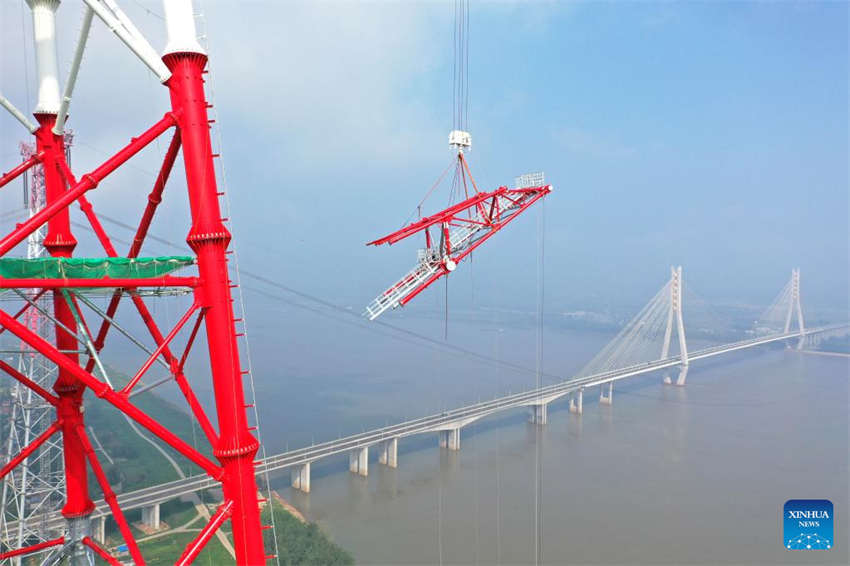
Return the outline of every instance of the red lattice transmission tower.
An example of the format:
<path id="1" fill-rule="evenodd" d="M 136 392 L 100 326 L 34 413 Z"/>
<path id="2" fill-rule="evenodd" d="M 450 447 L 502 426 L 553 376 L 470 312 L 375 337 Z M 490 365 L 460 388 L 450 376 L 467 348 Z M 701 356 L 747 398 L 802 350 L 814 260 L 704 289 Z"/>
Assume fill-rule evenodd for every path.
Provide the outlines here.
<path id="1" fill-rule="evenodd" d="M 229 519 L 238 564 L 264 564 L 267 558 L 264 548 L 254 464 L 259 445 L 248 424 L 233 302 L 227 263 L 231 236 L 222 217 L 213 159 L 204 76 L 208 57 L 197 42 L 191 0 L 164 0 L 168 44 L 161 59 L 113 0 L 85 0 L 83 27 L 64 90 L 60 96 L 55 40 L 57 0 L 27 0 L 33 15 L 38 88 L 34 124 L 0 94 L 0 103 L 35 135 L 36 153 L 0 178 L 0 188 L 37 164 L 44 171 L 45 205 L 0 239 L 0 290 L 18 290 L 23 303 L 12 312 L 0 308 L 0 331 L 14 335 L 55 370 L 55 379 L 48 389 L 2 360 L 0 370 L 55 408 L 55 420 L 1 467 L 0 479 L 32 457 L 49 439 L 62 439 L 65 491 L 61 512 L 68 524 L 62 537 L 30 542 L 25 547 L 0 550 L 0 560 L 52 549 L 68 555 L 74 564 L 89 563 L 95 554 L 113 564 L 118 562 L 91 533 L 90 517 L 95 507 L 89 489 L 90 473 L 97 481 L 135 564 L 145 563 L 87 433 L 82 398 L 88 389 L 101 402 L 110 404 L 222 484 L 223 503 L 179 559 L 179 564 L 190 564 L 219 527 Z M 93 17 L 97 16 L 157 75 L 170 94 L 171 110 L 92 171 L 76 176 L 67 162 L 64 147 L 64 126 L 76 77 Z M 139 202 L 141 211 L 129 253 L 121 257 L 86 196 L 113 172 L 154 141 L 170 133 L 171 138 L 158 175 L 146 202 Z M 143 258 L 139 255 L 179 152 L 184 165 L 191 213 L 187 242 L 194 256 Z M 212 459 L 136 406 L 131 398 L 154 363 L 163 364 L 185 398 L 192 415 L 211 446 Z M 114 385 L 100 359 L 112 327 L 121 329 L 116 317 L 122 298 L 128 297 L 154 342 L 145 361 L 121 387 Z M 205 333 L 216 414 L 211 420 L 195 395 L 184 371 L 192 347 Z M 172 328 L 159 325 L 142 297 L 183 290 L 194 300 Z M 99 258 L 72 258 L 77 244 L 70 223 L 69 207 L 78 203 L 104 252 Z M 29 236 L 46 225 L 45 258 L 14 257 Z M 53 328 L 47 337 L 27 325 L 27 315 L 45 299 L 50 308 L 40 309 Z M 105 290 L 110 298 L 105 310 L 95 309 L 87 295 Z M 197 272 L 179 276 L 171 273 L 180 267 Z"/>

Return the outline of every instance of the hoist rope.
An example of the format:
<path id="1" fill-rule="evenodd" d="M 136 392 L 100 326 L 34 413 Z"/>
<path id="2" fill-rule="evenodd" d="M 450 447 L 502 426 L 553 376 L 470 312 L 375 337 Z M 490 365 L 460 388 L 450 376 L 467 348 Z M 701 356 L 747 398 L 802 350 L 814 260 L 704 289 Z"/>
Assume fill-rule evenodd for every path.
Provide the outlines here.
<path id="1" fill-rule="evenodd" d="M 538 233 L 537 276 L 537 317 L 536 340 L 536 387 L 539 391 L 542 385 L 541 374 L 542 370 L 544 301 L 545 293 L 545 198 L 538 209 Z M 535 566 L 543 562 L 543 489 L 542 450 L 543 434 L 541 424 L 546 410 L 543 405 L 533 407 L 536 433 L 535 452 L 535 520 L 534 524 L 535 536 Z M 538 403 L 541 400 L 538 394 Z"/>
<path id="2" fill-rule="evenodd" d="M 259 443 L 259 456 L 264 462 L 267 456 L 265 442 L 263 444 L 256 398 L 253 365 L 248 334 L 247 316 L 239 266 L 238 252 L 235 245 L 231 244 L 233 265 L 235 277 L 236 290 L 242 323 L 242 332 L 245 351 L 244 361 L 247 366 L 247 375 L 249 379 L 252 409 L 254 420 L 254 432 Z M 220 121 L 215 104 L 214 74 L 210 62 L 207 68 L 209 72 L 205 85 L 208 85 L 209 95 L 208 103 L 214 118 L 213 127 L 215 142 L 218 148 L 217 152 L 219 156 L 223 155 L 223 147 Z M 274 552 L 275 563 L 279 566 L 280 562 L 274 507 L 275 499 L 272 491 L 270 477 L 267 470 L 264 475 L 267 500 Z M 225 212 L 231 233 L 233 233 L 232 222 L 231 205 L 223 159 L 217 159 L 220 182 L 220 189 L 224 197 Z M 201 36 L 208 55 L 211 50 L 203 7 L 203 0 L 199 4 L 200 12 L 195 16 L 199 19 L 203 30 Z M 240 372 L 243 368 L 237 368 Z M 238 356 L 238 351 L 234 353 Z"/>
<path id="3" fill-rule="evenodd" d="M 469 0 L 455 0 L 454 7 L 454 29 L 453 33 L 454 45 L 453 68 L 453 129 L 468 131 L 468 101 L 469 97 L 468 86 L 469 23 Z"/>

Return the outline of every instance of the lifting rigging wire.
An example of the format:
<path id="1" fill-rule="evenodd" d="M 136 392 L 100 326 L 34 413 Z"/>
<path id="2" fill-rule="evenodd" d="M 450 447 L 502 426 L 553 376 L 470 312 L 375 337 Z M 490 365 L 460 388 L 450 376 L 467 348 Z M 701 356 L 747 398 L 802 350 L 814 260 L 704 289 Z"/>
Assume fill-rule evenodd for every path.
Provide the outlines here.
<path id="1" fill-rule="evenodd" d="M 552 186 L 523 184 L 511 189 L 504 185 L 491 192 L 480 191 L 471 173 L 465 154 L 471 148 L 471 136 L 468 131 L 469 5 L 468 0 L 456 0 L 454 6 L 454 48 L 452 90 L 453 109 L 452 126 L 448 141 L 453 150 L 452 162 L 415 208 L 418 220 L 384 237 L 368 243 L 367 245 L 393 244 L 421 233 L 424 237 L 425 247 L 418 250 L 415 267 L 366 306 L 364 316 L 373 321 L 387 310 L 403 306 L 441 277 L 449 275 L 474 250 L 535 202 L 551 192 Z M 422 217 L 423 205 L 441 183 L 453 164 L 454 170 L 449 190 L 447 208 L 428 216 Z M 446 286 L 446 317 L 448 291 Z"/>

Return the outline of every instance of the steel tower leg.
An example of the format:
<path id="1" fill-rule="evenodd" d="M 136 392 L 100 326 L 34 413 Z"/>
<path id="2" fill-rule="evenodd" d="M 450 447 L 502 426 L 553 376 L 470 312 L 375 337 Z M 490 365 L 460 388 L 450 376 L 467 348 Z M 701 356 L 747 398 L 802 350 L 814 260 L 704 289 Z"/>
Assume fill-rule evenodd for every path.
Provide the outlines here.
<path id="1" fill-rule="evenodd" d="M 173 75 L 166 83 L 170 91 L 172 110 L 176 114 L 183 145 L 183 155 L 192 219 L 192 226 L 186 240 L 196 254 L 201 284 L 195 292 L 205 310 L 205 322 L 219 429 L 219 442 L 214 448 L 214 454 L 222 464 L 224 474 L 221 480 L 225 499 L 233 501 L 231 520 L 237 563 L 241 565 L 263 565 L 266 559 L 262 534 L 253 460 L 260 445 L 249 431 L 235 328 L 226 255 L 231 236 L 221 219 L 212 153 L 206 102 L 202 76 L 208 58 L 197 42 L 191 0 L 164 0 L 168 45 L 163 60 Z"/>
<path id="2" fill-rule="evenodd" d="M 59 0 L 27 0 L 32 10 L 38 83 L 38 101 L 34 114 L 40 126 L 35 133 L 37 152 L 41 153 L 47 206 L 64 196 L 67 188 L 59 170 L 59 162 L 64 159 L 64 136 L 53 133 L 60 101 L 56 47 L 55 13 L 59 5 Z M 62 512 L 68 523 L 68 538 L 65 542 L 71 545 L 71 564 L 89 566 L 94 560 L 91 552 L 81 541 L 89 533 L 88 518 L 95 507 L 88 493 L 87 465 L 84 451 L 76 430 L 84 425 L 82 406 L 84 385 L 66 370 L 60 368 L 53 388 L 59 399 L 57 414 L 62 433 L 66 496 Z M 69 210 L 65 208 L 48 220 L 44 246 L 50 256 L 70 258 L 77 243 L 70 229 Z M 76 338 L 60 327 L 76 328 L 75 319 L 60 290 L 54 290 L 53 295 L 53 311 L 57 323 L 55 327 L 56 345 L 75 365 L 79 365 L 78 355 L 72 352 L 78 348 Z"/>
<path id="3" fill-rule="evenodd" d="M 77 433 L 77 427 L 84 426 L 82 406 L 84 385 L 66 370 L 59 367 L 57 379 L 53 387 L 59 398 L 57 410 L 63 442 L 63 452 L 66 475 L 66 499 L 62 512 L 68 521 L 69 540 L 76 543 L 71 555 L 73 564 L 90 564 L 91 550 L 82 544 L 82 539 L 89 534 L 88 518 L 94 508 L 88 489 L 88 475 L 85 453 Z M 64 138 L 51 132 L 57 117 L 53 114 L 35 114 L 40 126 L 36 134 L 37 150 L 44 153 L 43 162 L 47 205 L 65 194 L 65 186 L 58 169 L 58 162 L 64 151 Z M 76 321 L 61 291 L 53 290 L 53 310 L 56 321 L 56 345 L 75 365 L 79 364 L 78 354 L 72 352 L 78 348 L 76 337 L 60 327 L 58 322 L 70 329 L 76 328 Z M 70 229 L 69 210 L 65 208 L 47 222 L 48 230 L 44 243 L 45 248 L 53 257 L 70 257 L 77 243 Z"/>

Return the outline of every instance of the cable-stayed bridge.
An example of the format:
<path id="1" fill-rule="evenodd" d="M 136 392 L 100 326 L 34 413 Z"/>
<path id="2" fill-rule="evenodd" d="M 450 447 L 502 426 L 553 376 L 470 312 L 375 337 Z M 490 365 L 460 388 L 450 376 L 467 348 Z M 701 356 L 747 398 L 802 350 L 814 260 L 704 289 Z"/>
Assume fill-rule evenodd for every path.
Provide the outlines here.
<path id="1" fill-rule="evenodd" d="M 644 308 L 574 377 L 546 386 L 508 395 L 322 443 L 277 454 L 257 463 L 256 470 L 258 475 L 290 469 L 292 486 L 304 492 L 311 491 L 311 463 L 341 454 L 349 454 L 349 468 L 352 473 L 368 476 L 369 448 L 378 448 L 380 464 L 395 468 L 398 464 L 398 441 L 419 434 L 438 433 L 440 447 L 459 451 L 462 428 L 480 419 L 505 411 L 525 407 L 529 407 L 531 421 L 540 424 L 548 422 L 548 405 L 568 396 L 571 413 L 582 415 L 584 394 L 591 388 L 599 387 L 599 403 L 611 405 L 613 401 L 613 385 L 617 381 L 655 372 L 678 369 L 679 375 L 675 381 L 665 375 L 663 383 L 683 386 L 691 362 L 774 343 L 784 342 L 799 349 L 806 341 L 817 341 L 828 335 L 850 333 L 850 322 L 805 328 L 800 303 L 799 270 L 793 270 L 791 280 L 757 322 L 753 338 L 689 351 L 686 342 L 683 312 L 683 284 L 681 267 L 671 269 L 671 278 Z M 218 483 L 207 475 L 198 475 L 118 495 L 121 509 L 143 509 L 143 520 L 153 527 L 159 526 L 159 504 L 191 493 L 216 487 Z M 59 529 L 65 524 L 58 512 L 41 517 L 43 529 Z M 94 515 L 101 531 L 110 512 L 107 503 L 99 500 Z M 798 327 L 789 328 L 795 319 Z"/>

